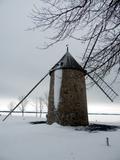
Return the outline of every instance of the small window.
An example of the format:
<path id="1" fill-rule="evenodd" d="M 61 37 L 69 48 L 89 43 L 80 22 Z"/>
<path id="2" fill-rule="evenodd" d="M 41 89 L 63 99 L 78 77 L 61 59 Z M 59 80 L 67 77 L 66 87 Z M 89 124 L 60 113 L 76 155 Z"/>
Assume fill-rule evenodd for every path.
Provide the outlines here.
<path id="1" fill-rule="evenodd" d="M 63 66 L 64 63 L 62 61 L 60 65 Z"/>

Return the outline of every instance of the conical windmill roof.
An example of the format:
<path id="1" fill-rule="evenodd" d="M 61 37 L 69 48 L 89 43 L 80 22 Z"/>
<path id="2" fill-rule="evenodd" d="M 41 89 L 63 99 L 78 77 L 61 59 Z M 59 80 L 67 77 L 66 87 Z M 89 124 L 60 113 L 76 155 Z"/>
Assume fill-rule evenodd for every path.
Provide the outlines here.
<path id="1" fill-rule="evenodd" d="M 83 72 L 85 72 L 85 71 L 78 63 L 69 52 L 67 47 L 67 51 L 63 57 L 52 67 L 51 72 L 55 70 L 62 69 L 74 69 L 79 70 Z"/>

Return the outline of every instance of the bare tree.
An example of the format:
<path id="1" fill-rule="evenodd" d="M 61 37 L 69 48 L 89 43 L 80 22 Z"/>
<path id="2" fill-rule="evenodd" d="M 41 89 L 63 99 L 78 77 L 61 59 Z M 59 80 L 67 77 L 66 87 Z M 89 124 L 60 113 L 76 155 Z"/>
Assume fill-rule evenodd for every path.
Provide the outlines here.
<path id="1" fill-rule="evenodd" d="M 43 104 L 43 98 L 42 97 L 38 97 L 39 101 L 39 105 L 40 115 L 40 119 L 42 116 Z"/>
<path id="2" fill-rule="evenodd" d="M 43 101 L 42 97 L 36 97 L 35 105 L 36 111 L 36 118 L 37 116 L 38 110 L 40 112 L 40 119 L 42 117 L 42 113 L 43 105 Z M 38 109 L 38 108 L 39 108 L 40 109 Z"/>
<path id="3" fill-rule="evenodd" d="M 36 101 L 35 105 L 36 111 L 36 117 L 37 119 L 38 107 L 38 98 L 36 96 Z"/>
<path id="4" fill-rule="evenodd" d="M 10 102 L 8 106 L 8 108 L 10 111 L 11 112 L 15 106 L 15 102 Z M 12 115 L 12 114 L 11 113 L 11 115 Z"/>
<path id="5" fill-rule="evenodd" d="M 86 48 L 85 53 L 83 56 L 83 61 L 85 65 L 84 67 L 87 69 L 88 73 L 99 73 L 100 77 L 105 77 L 114 67 L 116 70 L 116 77 L 120 71 L 120 1 L 118 0 L 61 0 L 41 0 L 44 4 L 44 8 L 39 8 L 38 6 L 34 6 L 31 17 L 34 23 L 33 29 L 42 28 L 40 29 L 47 30 L 54 29 L 54 33 L 50 39 L 50 43 L 47 44 L 46 49 L 50 46 L 67 38 L 73 38 L 80 41 L 84 41 L 87 45 L 87 50 Z M 90 55 L 91 49 L 92 51 Z M 85 63 L 87 59 L 87 63 Z"/>
<path id="6" fill-rule="evenodd" d="M 26 99 L 20 104 L 19 108 L 22 113 L 22 117 L 24 117 L 25 107 L 26 107 L 28 103 L 28 99 Z M 18 98 L 20 102 L 22 100 L 24 96 L 21 96 L 19 97 Z"/>
<path id="7" fill-rule="evenodd" d="M 39 101 L 39 105 L 40 113 L 40 119 L 42 116 L 42 114 L 44 107 L 48 107 L 48 93 L 46 92 L 45 91 L 43 99 L 42 97 L 38 97 Z"/>
<path id="8" fill-rule="evenodd" d="M 48 92 L 46 92 L 45 91 L 43 100 L 46 107 L 48 107 Z"/>
<path id="9" fill-rule="evenodd" d="M 42 113 L 44 105 L 43 104 L 43 99 L 40 95 L 40 97 L 36 97 L 35 101 L 31 104 L 34 106 L 35 106 L 36 112 L 36 118 L 38 114 L 38 110 L 40 113 L 40 119 L 42 117 Z"/>

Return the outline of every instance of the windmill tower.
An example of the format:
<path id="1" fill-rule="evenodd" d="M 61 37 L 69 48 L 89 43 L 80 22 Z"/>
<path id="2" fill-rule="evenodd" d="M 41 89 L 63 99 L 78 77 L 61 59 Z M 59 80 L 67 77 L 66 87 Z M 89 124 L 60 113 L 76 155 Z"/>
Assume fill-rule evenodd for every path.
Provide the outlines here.
<path id="1" fill-rule="evenodd" d="M 73 125 L 71 126 L 80 125 L 88 125 L 88 118 L 87 107 L 86 92 L 85 77 L 86 73 L 85 71 L 77 62 L 72 56 L 69 52 L 68 48 L 67 46 L 67 51 L 66 53 L 55 66 L 51 69 L 50 74 L 50 87 L 48 105 L 48 114 L 47 118 L 48 124 L 53 124 L 51 123 L 56 122 L 62 125 Z"/>

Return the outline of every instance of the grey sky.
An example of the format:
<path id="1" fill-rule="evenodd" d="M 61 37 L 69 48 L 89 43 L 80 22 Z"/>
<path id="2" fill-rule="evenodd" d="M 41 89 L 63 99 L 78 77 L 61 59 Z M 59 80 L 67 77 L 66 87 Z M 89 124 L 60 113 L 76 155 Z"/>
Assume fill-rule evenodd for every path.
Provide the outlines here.
<path id="1" fill-rule="evenodd" d="M 28 17 L 30 14 L 32 7 L 33 9 L 33 4 L 40 4 L 39 0 L 0 0 L 0 99 L 16 98 L 19 96 L 24 95 L 34 86 L 34 84 L 38 82 L 48 71 L 59 59 L 64 54 L 66 50 L 65 45 L 68 43 L 70 47 L 70 51 L 73 56 L 79 61 L 78 57 L 80 57 L 83 52 L 82 45 L 74 40 L 67 40 L 56 45 L 46 50 L 40 50 L 35 48 L 44 44 L 48 35 L 38 30 L 34 31 L 24 31 L 28 28 L 32 26 L 32 22 Z M 94 88 L 88 91 L 88 103 L 91 102 L 95 103 L 96 102 L 109 102 L 103 94 L 99 90 Z M 49 79 L 47 79 L 37 90 L 36 94 L 41 94 L 44 90 L 48 89 L 49 83 L 48 85 Z M 118 85 L 118 81 L 114 87 L 119 93 Z M 118 98 L 115 102 L 119 102 Z M 52 33 L 48 33 L 49 35 Z"/>

